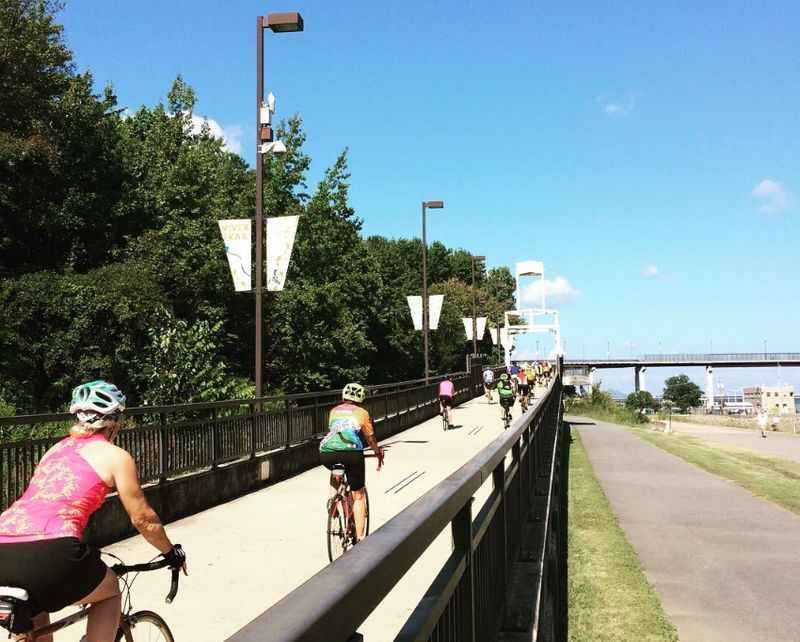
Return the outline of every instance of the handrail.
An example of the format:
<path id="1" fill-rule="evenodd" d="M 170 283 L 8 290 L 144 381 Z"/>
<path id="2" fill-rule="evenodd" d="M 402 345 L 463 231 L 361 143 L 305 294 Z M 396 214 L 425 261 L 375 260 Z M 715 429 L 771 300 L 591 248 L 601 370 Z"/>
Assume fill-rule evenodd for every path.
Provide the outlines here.
<path id="1" fill-rule="evenodd" d="M 484 482 L 493 477 L 509 452 L 515 451 L 515 464 L 519 466 L 519 444 L 523 434 L 530 436 L 530 430 L 552 409 L 551 404 L 560 402 L 561 381 L 557 378 L 549 387 L 546 394 L 535 410 L 521 416 L 505 431 L 465 464 L 377 530 L 357 546 L 279 601 L 229 638 L 227 642 L 310 642 L 316 640 L 343 642 L 351 636 L 441 532 L 471 504 L 471 499 Z M 524 474 L 517 468 L 519 479 Z"/>

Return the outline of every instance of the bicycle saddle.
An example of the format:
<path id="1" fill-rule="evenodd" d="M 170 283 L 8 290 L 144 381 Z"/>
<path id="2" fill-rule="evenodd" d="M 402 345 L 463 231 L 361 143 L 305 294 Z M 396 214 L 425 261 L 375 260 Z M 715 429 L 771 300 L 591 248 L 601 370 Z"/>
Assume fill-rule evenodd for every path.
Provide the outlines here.
<path id="1" fill-rule="evenodd" d="M 19 601 L 28 601 L 29 595 L 27 591 L 21 588 L 15 587 L 4 586 L 0 586 L 0 599 L 5 598 L 12 598 Z"/>

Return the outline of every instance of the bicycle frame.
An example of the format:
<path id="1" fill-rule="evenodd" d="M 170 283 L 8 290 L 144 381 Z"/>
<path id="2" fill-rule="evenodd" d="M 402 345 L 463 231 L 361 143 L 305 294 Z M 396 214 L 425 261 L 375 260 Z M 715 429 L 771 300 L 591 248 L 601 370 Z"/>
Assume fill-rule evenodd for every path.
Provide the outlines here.
<path id="1" fill-rule="evenodd" d="M 87 618 L 94 604 L 79 605 L 79 610 L 63 618 L 25 634 L 20 640 L 26 642 L 33 642 L 37 640 L 73 625 Z M 161 569 L 166 567 L 166 563 L 162 561 L 129 566 L 123 564 L 115 565 L 112 569 L 119 577 L 130 572 L 141 572 Z M 119 627 L 124 630 L 134 616 L 132 602 L 123 595 L 130 592 L 130 586 L 124 582 L 122 604 L 128 604 L 127 611 L 121 614 Z M 172 581 L 170 591 L 166 599 L 167 603 L 171 603 L 177 593 L 179 573 L 178 569 L 172 569 Z"/>

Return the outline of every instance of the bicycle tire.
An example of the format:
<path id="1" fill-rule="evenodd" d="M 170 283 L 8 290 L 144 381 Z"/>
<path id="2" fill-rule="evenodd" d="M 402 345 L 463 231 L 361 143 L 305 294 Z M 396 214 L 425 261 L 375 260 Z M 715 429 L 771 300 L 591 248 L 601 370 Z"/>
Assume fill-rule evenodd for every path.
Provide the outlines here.
<path id="1" fill-rule="evenodd" d="M 332 562 L 344 553 L 348 548 L 343 516 L 343 511 L 341 505 L 341 496 L 336 496 L 332 507 L 327 516 L 327 546 L 329 561 Z M 338 544 L 338 550 L 342 551 L 334 556 L 335 544 Z"/>
<path id="2" fill-rule="evenodd" d="M 175 642 L 174 638 L 167 624 L 161 616 L 154 612 L 144 610 L 125 617 L 124 621 L 117 631 L 116 642 Z M 147 627 L 149 634 L 145 634 L 144 628 L 140 629 L 141 634 L 137 634 L 136 629 L 140 627 Z M 156 630 L 161 636 L 155 639 L 152 634 Z"/>
<path id="3" fill-rule="evenodd" d="M 369 536 L 370 518 L 369 499 L 367 490 L 366 485 L 363 490 L 364 492 L 366 513 L 364 537 Z"/>

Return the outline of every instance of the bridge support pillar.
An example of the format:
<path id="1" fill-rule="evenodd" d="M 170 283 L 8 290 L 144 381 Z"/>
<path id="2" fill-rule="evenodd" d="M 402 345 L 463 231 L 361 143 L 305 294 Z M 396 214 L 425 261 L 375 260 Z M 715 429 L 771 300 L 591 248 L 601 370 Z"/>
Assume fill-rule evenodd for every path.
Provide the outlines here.
<path id="1" fill-rule="evenodd" d="M 639 374 L 639 389 L 646 392 L 647 388 L 646 381 L 647 369 L 646 367 L 641 367 Z"/>
<path id="2" fill-rule="evenodd" d="M 706 366 L 706 386 L 705 390 L 706 398 L 706 410 L 712 413 L 714 405 L 714 387 L 713 366 Z"/>
<path id="3" fill-rule="evenodd" d="M 640 390 L 640 384 L 641 370 L 642 370 L 641 366 L 634 366 L 634 373 L 635 379 L 634 384 L 634 391 L 638 393 Z"/>
<path id="4" fill-rule="evenodd" d="M 589 385 L 591 389 L 595 384 L 595 376 L 596 368 L 594 367 L 590 367 L 589 370 Z"/>

